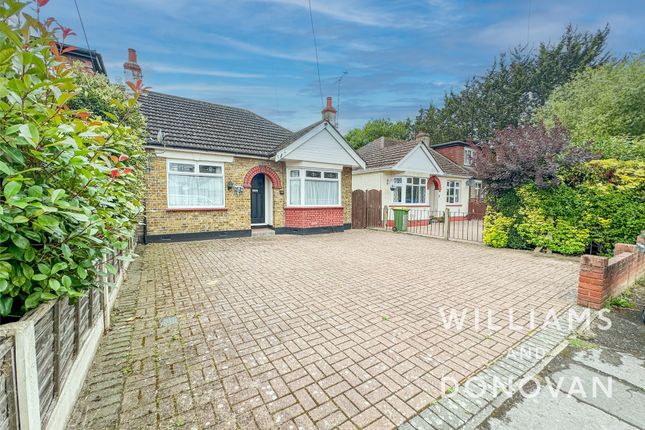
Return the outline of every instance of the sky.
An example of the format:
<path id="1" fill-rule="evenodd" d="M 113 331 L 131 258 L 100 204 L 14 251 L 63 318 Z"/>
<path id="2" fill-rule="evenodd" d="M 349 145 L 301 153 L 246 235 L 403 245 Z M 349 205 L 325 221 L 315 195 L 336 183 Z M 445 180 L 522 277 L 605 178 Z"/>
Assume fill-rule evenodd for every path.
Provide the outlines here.
<path id="1" fill-rule="evenodd" d="M 111 79 L 116 82 L 124 81 L 123 66 L 129 48 L 136 48 L 146 85 L 155 91 L 249 109 L 291 130 L 297 130 L 319 119 L 324 97 L 332 96 L 336 106 L 340 82 L 339 127 L 343 133 L 374 118 L 406 119 L 431 102 L 441 106 L 444 92 L 459 91 L 465 80 L 486 70 L 498 54 L 520 44 L 536 47 L 540 42 L 557 41 L 568 23 L 590 32 L 610 24 L 609 49 L 616 56 L 641 52 L 645 47 L 645 3 L 641 0 L 493 0 L 481 1 L 459 0 L 310 0 L 318 51 L 317 64 L 308 0 L 108 0 L 77 0 L 90 46 L 102 54 Z M 51 0 L 42 10 L 44 16 L 54 16 L 77 33 L 68 42 L 87 47 L 73 0 Z"/>

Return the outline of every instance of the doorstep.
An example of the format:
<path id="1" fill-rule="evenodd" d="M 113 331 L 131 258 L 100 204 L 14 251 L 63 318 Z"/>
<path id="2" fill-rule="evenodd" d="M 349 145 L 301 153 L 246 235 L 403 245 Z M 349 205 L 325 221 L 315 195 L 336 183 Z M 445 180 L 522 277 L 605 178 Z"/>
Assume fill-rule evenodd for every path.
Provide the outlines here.
<path id="1" fill-rule="evenodd" d="M 273 236 L 276 234 L 275 233 L 274 229 L 267 227 L 253 227 L 251 232 L 251 236 L 254 237 L 264 237 Z"/>

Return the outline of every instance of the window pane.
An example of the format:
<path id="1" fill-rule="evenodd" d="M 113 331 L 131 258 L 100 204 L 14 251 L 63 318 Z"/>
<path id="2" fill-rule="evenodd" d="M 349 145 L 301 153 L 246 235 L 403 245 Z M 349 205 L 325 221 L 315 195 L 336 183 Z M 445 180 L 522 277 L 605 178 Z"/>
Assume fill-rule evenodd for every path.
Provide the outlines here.
<path id="1" fill-rule="evenodd" d="M 398 177 L 394 178 L 393 179 L 393 183 L 397 184 L 401 184 L 402 182 L 402 178 Z"/>
<path id="2" fill-rule="evenodd" d="M 426 191 L 425 186 L 421 186 L 420 188 L 419 186 L 419 203 L 425 203 L 426 201 Z"/>
<path id="3" fill-rule="evenodd" d="M 300 175 L 300 171 L 298 170 L 291 170 L 290 173 L 290 177 L 299 177 Z"/>
<path id="4" fill-rule="evenodd" d="M 221 166 L 201 165 L 199 167 L 199 173 L 217 174 L 221 174 L 222 170 Z"/>
<path id="5" fill-rule="evenodd" d="M 395 187 L 393 191 L 393 202 L 400 203 L 402 202 L 402 187 L 398 186 L 399 187 Z"/>
<path id="6" fill-rule="evenodd" d="M 324 174 L 324 178 L 331 179 L 337 179 L 338 177 L 338 173 L 336 172 L 325 172 Z"/>
<path id="7" fill-rule="evenodd" d="M 339 187 L 338 181 L 325 181 L 305 180 L 305 205 L 335 205 L 339 204 Z"/>
<path id="8" fill-rule="evenodd" d="M 194 164 L 174 163 L 170 163 L 170 171 L 173 172 L 190 173 L 194 173 L 195 169 L 195 168 Z"/>
<path id="9" fill-rule="evenodd" d="M 321 172 L 319 171 L 308 171 L 310 170 L 306 171 L 306 177 L 313 178 L 321 178 Z"/>
<path id="10" fill-rule="evenodd" d="M 411 184 L 412 182 L 412 178 L 406 178 L 406 183 Z"/>
<path id="11" fill-rule="evenodd" d="M 412 203 L 412 188 L 414 188 L 410 185 L 406 185 L 406 191 L 405 202 L 408 203 Z"/>
<path id="12" fill-rule="evenodd" d="M 419 178 L 413 178 L 413 184 L 417 185 L 418 183 L 419 185 Z"/>
<path id="13" fill-rule="evenodd" d="M 426 185 L 426 179 L 421 179 L 420 182 L 420 184 L 425 185 Z"/>
<path id="14" fill-rule="evenodd" d="M 223 206 L 224 202 L 224 194 L 223 177 L 217 177 L 196 176 L 184 175 L 169 175 L 168 180 L 168 199 L 170 207 L 214 207 Z"/>
<path id="15" fill-rule="evenodd" d="M 289 205 L 301 205 L 300 195 L 301 197 L 301 179 L 290 179 L 289 182 Z"/>

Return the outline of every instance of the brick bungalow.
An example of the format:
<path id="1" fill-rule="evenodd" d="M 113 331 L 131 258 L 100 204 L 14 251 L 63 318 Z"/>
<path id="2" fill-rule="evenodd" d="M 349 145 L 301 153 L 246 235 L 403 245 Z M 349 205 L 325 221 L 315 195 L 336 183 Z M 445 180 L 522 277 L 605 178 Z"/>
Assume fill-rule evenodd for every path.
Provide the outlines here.
<path id="1" fill-rule="evenodd" d="M 145 241 L 152 242 L 250 236 L 255 228 L 271 229 L 277 234 L 285 233 L 302 234 L 343 231 L 351 226 L 352 169 L 364 168 L 365 164 L 334 126 L 336 112 L 329 97 L 321 120 L 296 132 L 292 132 L 248 110 L 153 92 L 141 96 L 141 110 L 147 119 L 150 138 L 146 147 L 149 158 L 146 177 L 145 218 Z"/>
<path id="2" fill-rule="evenodd" d="M 474 207 L 471 203 L 470 196 L 481 196 L 481 182 L 473 179 L 472 159 L 452 159 L 440 152 L 440 145 L 429 146 L 427 134 L 420 133 L 414 140 L 406 141 L 381 137 L 360 148 L 357 152 L 366 161 L 366 168 L 354 171 L 353 190 L 367 190 L 374 189 L 382 191 L 382 205 L 390 207 L 407 207 L 415 209 L 420 222 L 426 221 L 431 216 L 436 216 L 448 208 L 454 215 L 450 218 L 457 220 L 467 217 L 481 217 L 473 211 Z M 462 148 L 462 157 L 466 157 Z M 391 212 L 388 219 L 392 219 Z"/>

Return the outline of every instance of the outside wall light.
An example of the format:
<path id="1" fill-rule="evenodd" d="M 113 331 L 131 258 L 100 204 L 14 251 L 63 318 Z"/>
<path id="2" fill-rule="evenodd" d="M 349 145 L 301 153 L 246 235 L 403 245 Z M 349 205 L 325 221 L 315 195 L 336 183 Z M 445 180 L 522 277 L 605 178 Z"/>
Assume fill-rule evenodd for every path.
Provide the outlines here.
<path id="1" fill-rule="evenodd" d="M 229 191 L 232 190 L 234 185 L 233 182 L 229 180 L 227 184 L 227 188 Z"/>

